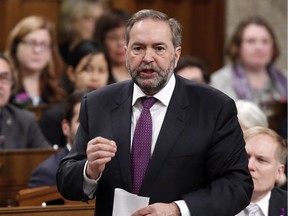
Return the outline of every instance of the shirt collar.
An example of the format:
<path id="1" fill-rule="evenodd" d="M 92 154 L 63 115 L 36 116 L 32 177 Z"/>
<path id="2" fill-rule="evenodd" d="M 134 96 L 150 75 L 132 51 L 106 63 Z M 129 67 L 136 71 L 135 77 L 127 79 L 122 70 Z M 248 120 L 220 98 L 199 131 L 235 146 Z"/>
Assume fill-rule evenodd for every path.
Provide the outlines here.
<path id="1" fill-rule="evenodd" d="M 176 81 L 174 74 L 172 74 L 168 82 L 163 89 L 162 89 L 157 93 L 154 95 L 152 96 L 154 97 L 160 101 L 167 107 L 171 98 L 175 87 Z M 139 98 L 144 97 L 146 96 L 140 88 L 139 86 L 134 83 L 133 89 L 134 87 L 132 102 L 132 106 L 134 106 L 134 105 Z"/>
<path id="2" fill-rule="evenodd" d="M 271 191 L 269 191 L 269 193 L 259 201 L 255 203 L 260 207 L 260 208 L 264 214 L 264 215 L 268 215 L 269 202 L 271 195 Z"/>

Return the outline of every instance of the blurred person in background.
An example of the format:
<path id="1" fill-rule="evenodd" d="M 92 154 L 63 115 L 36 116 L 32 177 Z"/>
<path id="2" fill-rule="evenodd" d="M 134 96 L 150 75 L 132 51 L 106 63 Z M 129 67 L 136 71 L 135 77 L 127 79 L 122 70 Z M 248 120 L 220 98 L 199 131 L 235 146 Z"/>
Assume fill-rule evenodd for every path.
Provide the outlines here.
<path id="1" fill-rule="evenodd" d="M 196 82 L 209 84 L 210 82 L 210 75 L 207 67 L 205 63 L 200 59 L 193 57 L 189 55 L 182 55 L 179 59 L 179 60 L 175 69 L 174 72 L 179 75 L 187 79 L 196 81 Z"/>
<path id="2" fill-rule="evenodd" d="M 81 90 L 77 90 L 70 95 L 67 100 L 65 104 L 65 109 L 63 117 L 61 127 L 62 125 L 62 130 L 66 138 L 66 146 L 59 152 L 51 156 L 43 162 L 36 168 L 34 170 L 31 175 L 30 179 L 28 183 L 28 188 L 31 188 L 45 186 L 56 186 L 56 172 L 59 164 L 62 159 L 68 154 L 71 149 L 79 124 L 79 120 L 80 104 L 82 98 L 89 90 Z"/>
<path id="3" fill-rule="evenodd" d="M 254 103 L 250 101 L 240 100 L 238 100 L 235 102 L 238 114 L 238 119 L 243 132 L 248 129 L 253 127 L 260 126 L 258 127 L 268 128 L 269 124 L 268 119 L 264 112 Z M 283 189 L 287 189 L 287 184 L 286 186 L 287 179 L 287 175 L 284 171 L 277 180 L 275 184 Z"/>
<path id="4" fill-rule="evenodd" d="M 227 94 L 235 100 L 239 99 L 252 101 L 262 108 L 262 104 L 276 101 L 279 102 L 287 101 L 287 78 L 284 74 L 284 72 L 276 68 L 274 64 L 279 54 L 279 50 L 275 35 L 270 25 L 263 19 L 259 17 L 248 17 L 239 23 L 227 47 L 226 53 L 233 63 L 224 67 L 212 74 L 211 79 L 211 85 Z M 263 110 L 267 116 L 269 114 L 264 110 Z"/>
<path id="5" fill-rule="evenodd" d="M 15 149 L 38 148 L 49 148 L 50 145 L 43 135 L 36 121 L 34 114 L 26 110 L 18 108 L 18 107 L 8 102 L 14 87 L 14 82 L 15 80 L 13 75 L 12 68 L 8 59 L 4 55 L 0 53 L 0 128 L 1 142 L 0 149 Z"/>
<path id="6" fill-rule="evenodd" d="M 92 39 L 93 34 L 98 18 L 104 13 L 106 6 L 105 1 L 101 0 L 64 0 L 61 5 L 59 14 L 58 29 L 58 35 L 59 47 L 61 55 L 66 64 L 67 62 L 68 64 L 69 54 L 71 50 L 79 41 L 84 40 Z"/>
<path id="7" fill-rule="evenodd" d="M 54 104 L 63 100 L 66 93 L 59 85 L 59 78 L 63 70 L 63 65 L 58 50 L 54 25 L 49 21 L 39 16 L 30 16 L 21 20 L 12 30 L 9 36 L 5 52 L 11 63 L 14 70 L 16 79 L 15 81 L 16 93 L 12 98 L 12 102 L 21 107 L 36 106 L 43 104 Z"/>
<path id="8" fill-rule="evenodd" d="M 111 74 L 111 65 L 109 57 L 106 51 L 104 46 L 100 43 L 96 41 L 89 40 L 85 40 L 80 42 L 71 52 L 67 69 L 67 76 L 72 84 L 72 90 L 74 91 L 78 89 L 97 89 L 114 82 L 113 78 Z M 66 138 L 62 131 L 61 126 L 61 122 L 63 117 L 64 107 L 64 103 L 60 103 L 44 112 L 39 122 L 41 128 L 45 136 L 52 144 L 56 144 L 62 147 L 66 145 Z"/>
<path id="9" fill-rule="evenodd" d="M 244 138 L 246 143 L 245 147 L 248 155 L 249 163 L 248 167 L 253 179 L 254 187 L 250 205 L 236 216 L 256 215 L 255 216 L 283 216 L 287 215 L 287 191 L 281 189 L 275 186 L 276 183 L 283 174 L 285 169 L 285 165 L 287 158 L 287 143 L 273 130 L 263 127 L 253 127 L 244 131 Z M 248 213 L 251 206 L 254 210 L 258 208 L 259 213 L 254 214 Z"/>
<path id="10" fill-rule="evenodd" d="M 111 60 L 112 66 L 112 75 L 116 82 L 132 79 L 131 78 L 128 73 L 125 63 L 125 52 L 124 48 L 125 44 L 125 37 L 126 21 L 132 16 L 126 10 L 115 9 L 105 13 L 99 18 L 95 29 L 94 38 L 101 41 L 105 46 L 109 54 Z"/>
<path id="11" fill-rule="evenodd" d="M 249 128 L 257 126 L 266 127 L 268 127 L 268 121 L 267 117 L 263 111 L 254 103 L 250 101 L 240 100 L 238 100 L 235 102 L 238 113 L 238 119 L 241 127 L 243 131 Z"/>

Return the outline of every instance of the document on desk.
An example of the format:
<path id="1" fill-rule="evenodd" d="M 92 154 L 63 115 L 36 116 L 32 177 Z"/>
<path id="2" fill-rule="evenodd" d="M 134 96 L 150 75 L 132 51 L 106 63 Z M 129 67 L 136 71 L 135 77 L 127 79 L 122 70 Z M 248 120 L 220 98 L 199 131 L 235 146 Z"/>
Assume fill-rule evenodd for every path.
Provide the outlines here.
<path id="1" fill-rule="evenodd" d="M 118 188 L 116 188 L 114 192 L 113 215 L 112 213 L 112 216 L 120 216 L 118 215 L 125 216 L 130 216 L 136 211 L 141 208 L 148 206 L 149 202 L 149 197 L 145 197 L 139 196 L 135 194 L 130 193 L 122 189 Z"/>

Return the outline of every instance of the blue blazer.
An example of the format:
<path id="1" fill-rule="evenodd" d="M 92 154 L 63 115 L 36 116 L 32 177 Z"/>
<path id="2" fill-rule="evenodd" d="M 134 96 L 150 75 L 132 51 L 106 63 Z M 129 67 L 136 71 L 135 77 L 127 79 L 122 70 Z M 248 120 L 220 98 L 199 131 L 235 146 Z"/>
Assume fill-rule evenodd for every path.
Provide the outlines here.
<path id="1" fill-rule="evenodd" d="M 152 157 L 147 169 L 139 195 L 150 197 L 150 203 L 161 202 L 168 203 L 178 200 L 185 200 L 192 215 L 227 216 L 235 215 L 249 204 L 253 188 L 253 183 L 248 168 L 248 160 L 244 145 L 243 134 L 238 122 L 235 104 L 233 100 L 221 92 L 206 85 L 198 84 L 180 77 L 176 75 L 176 85 L 169 104 L 156 144 Z M 89 93 L 83 98 L 80 114 L 80 123 L 72 150 L 61 162 L 57 174 L 57 185 L 60 192 L 65 198 L 75 200 L 87 200 L 87 196 L 83 192 L 83 171 L 86 160 L 86 149 L 88 141 L 98 136 L 102 136 L 115 141 L 117 145 L 116 156 L 106 165 L 98 184 L 96 195 L 97 202 L 95 214 L 99 216 L 107 216 L 112 215 L 114 192 L 114 188 L 120 188 L 132 192 L 130 146 L 133 82 L 126 81 L 107 86 Z"/>
<path id="2" fill-rule="evenodd" d="M 34 169 L 28 183 L 28 188 L 32 188 L 44 186 L 56 186 L 56 173 L 60 162 L 69 152 L 68 148 L 66 146 L 64 149 L 55 154 L 51 156 Z"/>

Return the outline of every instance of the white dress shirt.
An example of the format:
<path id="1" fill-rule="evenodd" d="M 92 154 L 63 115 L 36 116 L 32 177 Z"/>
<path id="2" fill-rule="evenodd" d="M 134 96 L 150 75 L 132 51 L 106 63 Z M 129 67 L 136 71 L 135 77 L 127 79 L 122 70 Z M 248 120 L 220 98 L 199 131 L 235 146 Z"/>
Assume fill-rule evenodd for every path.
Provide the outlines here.
<path id="1" fill-rule="evenodd" d="M 152 117 L 152 135 L 151 152 L 151 156 L 155 148 L 156 141 L 158 137 L 160 130 L 166 114 L 168 106 L 174 90 L 176 82 L 174 74 L 173 73 L 166 86 L 153 96 L 157 99 L 156 103 L 150 108 L 150 112 Z M 135 83 L 133 87 L 134 89 L 132 99 L 132 105 L 131 128 L 131 139 L 130 144 L 132 147 L 133 136 L 137 121 L 140 116 L 142 109 L 142 104 L 139 98 L 146 96 L 140 88 Z M 97 188 L 97 183 L 101 176 L 97 180 L 93 180 L 88 178 L 85 172 L 87 164 L 87 160 L 83 171 L 84 179 L 84 183 L 83 185 L 85 194 L 87 194 L 91 199 Z M 184 200 L 175 201 L 179 208 L 182 216 L 191 216 L 187 205 Z"/>
<path id="2" fill-rule="evenodd" d="M 271 190 L 268 194 L 259 201 L 254 204 L 257 204 L 258 205 L 262 212 L 263 213 L 258 215 L 260 216 L 268 216 L 269 205 L 269 201 L 271 196 Z M 245 211 L 245 209 L 243 210 L 235 216 L 246 216 Z M 258 216 L 257 214 L 256 216 Z"/>

